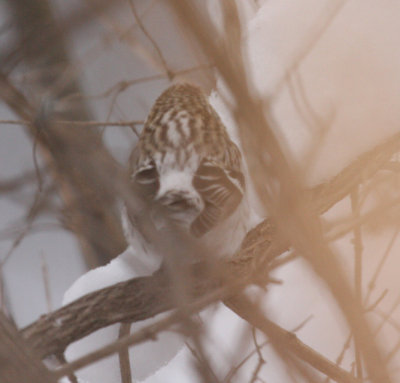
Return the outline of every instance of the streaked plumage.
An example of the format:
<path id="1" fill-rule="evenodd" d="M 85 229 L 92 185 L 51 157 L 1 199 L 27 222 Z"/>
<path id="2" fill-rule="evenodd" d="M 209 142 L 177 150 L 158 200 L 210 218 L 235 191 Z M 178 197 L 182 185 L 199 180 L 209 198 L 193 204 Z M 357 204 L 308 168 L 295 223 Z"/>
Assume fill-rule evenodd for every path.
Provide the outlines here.
<path id="1" fill-rule="evenodd" d="M 188 84 L 178 84 L 170 87 L 157 99 L 148 117 L 136 148 L 131 158 L 131 175 L 133 181 L 144 196 L 154 204 L 154 210 L 161 211 L 169 220 L 187 229 L 192 236 L 199 238 L 208 233 L 233 214 L 242 201 L 245 190 L 245 184 L 242 168 L 241 154 L 237 146 L 230 139 L 224 125 L 199 88 Z"/>
<path id="2" fill-rule="evenodd" d="M 150 113 L 138 143 L 132 154 L 130 162 L 132 181 L 135 192 L 139 192 L 146 201 L 142 211 L 129 213 L 129 208 L 122 207 L 123 224 L 130 247 L 108 265 L 91 271 L 80 278 L 65 295 L 65 303 L 97 289 L 129 278 L 150 275 L 156 271 L 164 261 L 164 244 L 173 244 L 185 255 L 197 256 L 196 250 L 215 256 L 231 256 L 237 249 L 251 224 L 240 151 L 230 139 L 224 126 L 219 117 L 200 90 L 192 85 L 183 84 L 170 87 L 157 100 Z M 165 365 L 184 345 L 185 339 L 178 332 L 158 333 L 156 342 L 141 343 L 130 350 L 132 371 L 134 381 L 141 381 Z M 113 325 L 73 344 L 67 351 L 67 359 L 75 359 L 116 339 L 119 330 L 118 325 Z M 120 369 L 117 355 L 77 372 L 76 376 L 100 383 L 120 380 Z M 157 230 L 160 225 L 167 224 L 167 230 L 157 232 L 156 242 L 161 237 L 161 246 L 146 238 L 148 217 Z M 132 331 L 138 331 L 144 325 L 159 320 L 160 315 L 132 325 Z M 175 223 L 188 235 L 175 235 L 174 228 Z"/>

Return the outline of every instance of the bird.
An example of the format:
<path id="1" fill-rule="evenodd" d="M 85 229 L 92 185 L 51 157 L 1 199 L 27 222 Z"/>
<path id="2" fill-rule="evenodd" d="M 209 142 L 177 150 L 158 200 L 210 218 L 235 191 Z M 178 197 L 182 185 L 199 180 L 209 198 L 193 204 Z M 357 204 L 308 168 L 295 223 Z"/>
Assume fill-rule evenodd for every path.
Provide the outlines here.
<path id="1" fill-rule="evenodd" d="M 166 247 L 172 246 L 174 251 L 179 249 L 185 255 L 191 253 L 188 262 L 196 260 L 206 249 L 215 257 L 233 257 L 252 223 L 248 198 L 245 165 L 240 149 L 232 140 L 224 124 L 200 88 L 190 83 L 177 83 L 166 89 L 156 100 L 150 111 L 137 143 L 129 158 L 128 171 L 132 193 L 142 201 L 142 209 L 130 209 L 128 202 L 121 205 L 122 222 L 129 247 L 107 265 L 90 271 L 79 278 L 64 295 L 64 305 L 87 293 L 121 281 L 136 277 L 150 275 L 160 269 L 165 262 Z M 158 334 L 156 341 L 143 343 L 130 350 L 133 381 L 142 381 L 168 363 L 184 347 L 185 339 L 179 333 L 173 331 Z M 96 332 L 68 347 L 66 354 L 68 360 L 74 359 L 98 348 L 103 344 L 113 341 L 118 335 L 118 324 Z M 117 356 L 111 356 L 102 365 L 89 366 L 77 373 L 78 378 L 91 382 L 103 383 L 119 379 L 119 364 Z M 132 324 L 132 332 L 140 330 L 144 326 L 160 319 L 163 314 L 159 314 L 154 318 Z"/>
<path id="2" fill-rule="evenodd" d="M 201 243 L 202 248 L 208 248 L 219 257 L 228 256 L 238 247 L 247 229 L 246 220 L 248 205 L 242 155 L 238 147 L 231 139 L 225 126 L 201 89 L 193 84 L 179 83 L 171 86 L 157 98 L 146 120 L 137 145 L 130 158 L 129 173 L 134 190 L 145 200 L 148 207 L 148 213 L 156 230 L 170 234 L 175 229 L 180 231 L 179 241 L 188 241 L 194 249 Z M 136 222 L 135 217 L 131 217 L 131 223 Z"/>

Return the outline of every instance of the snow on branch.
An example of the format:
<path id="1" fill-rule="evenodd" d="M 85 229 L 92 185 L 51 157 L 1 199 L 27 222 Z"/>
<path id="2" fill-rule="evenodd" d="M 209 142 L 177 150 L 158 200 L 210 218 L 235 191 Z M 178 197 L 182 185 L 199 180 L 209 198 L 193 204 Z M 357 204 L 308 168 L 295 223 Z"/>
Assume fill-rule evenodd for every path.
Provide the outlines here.
<path id="1" fill-rule="evenodd" d="M 117 322 L 133 322 L 145 319 L 176 307 L 173 297 L 171 283 L 165 271 L 162 269 L 151 276 L 135 278 L 91 293 L 47 315 L 42 316 L 39 320 L 21 330 L 21 334 L 41 357 L 62 353 L 69 344 L 99 329 Z M 268 327 L 269 322 L 265 317 L 263 322 L 258 315 L 256 320 L 251 319 L 253 314 L 244 309 L 243 298 L 234 297 L 236 292 L 248 284 L 255 283 L 264 285 L 268 283 L 268 272 L 273 266 L 273 260 L 284 252 L 290 246 L 279 237 L 272 222 L 268 218 L 247 234 L 240 250 L 233 259 L 227 260 L 218 268 L 219 272 L 210 274 L 205 264 L 196 264 L 190 267 L 191 276 L 190 297 L 198 299 L 222 286 L 232 286 L 231 294 L 220 296 L 236 313 L 257 327 L 262 327 L 261 323 Z M 339 201 L 348 195 L 356 185 L 370 178 L 391 159 L 392 155 L 400 149 L 400 135 L 395 135 L 388 141 L 363 154 L 329 182 L 317 186 L 308 191 L 311 208 L 321 215 Z M 316 368 L 332 376 L 328 371 L 339 371 L 344 376 L 338 381 L 351 382 L 356 380 L 337 367 L 333 368 L 327 361 L 321 362 L 320 356 L 315 363 L 303 357 Z M 307 347 L 297 340 L 288 348 L 301 358 L 305 351 L 310 352 Z M 274 334 L 279 337 L 279 331 L 284 331 L 281 336 L 288 337 L 283 329 L 278 330 L 270 323 L 268 335 Z"/>

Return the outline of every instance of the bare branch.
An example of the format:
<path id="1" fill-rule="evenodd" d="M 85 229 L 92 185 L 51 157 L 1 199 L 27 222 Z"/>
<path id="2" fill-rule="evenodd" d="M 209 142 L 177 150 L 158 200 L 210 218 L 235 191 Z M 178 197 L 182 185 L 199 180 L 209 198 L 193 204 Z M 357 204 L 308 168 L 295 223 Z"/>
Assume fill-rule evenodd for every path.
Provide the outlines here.
<path id="1" fill-rule="evenodd" d="M 148 325 L 132 335 L 120 338 L 119 340 L 70 363 L 58 369 L 55 373 L 58 378 L 68 375 L 72 372 L 110 355 L 128 346 L 140 343 L 147 340 L 156 338 L 157 333 L 168 328 L 174 324 L 180 323 L 185 316 L 196 313 L 230 293 L 226 288 L 221 288 L 209 294 L 184 308 L 186 312 L 182 313 L 182 310 L 178 309 L 168 316 L 151 325 Z"/>
<path id="2" fill-rule="evenodd" d="M 170 284 L 163 274 L 158 273 L 153 276 L 136 278 L 92 293 L 48 315 L 42 317 L 36 322 L 22 330 L 22 334 L 32 345 L 38 354 L 43 357 L 52 354 L 61 352 L 72 342 L 100 328 L 122 321 L 135 321 L 148 318 L 173 307 Z M 268 264 L 289 247 L 277 235 L 275 227 L 268 219 L 248 233 L 243 243 L 242 250 L 235 257 L 222 267 L 228 279 L 240 280 L 243 285 L 249 282 L 265 284 L 268 280 Z M 344 194 L 341 189 L 350 190 L 345 180 L 353 184 L 354 178 L 361 177 L 364 181 L 378 170 L 375 166 L 371 167 L 377 160 L 382 158 L 382 150 L 387 158 L 389 147 L 393 151 L 397 149 L 392 140 L 388 142 L 373 149 L 350 165 L 330 182 L 331 188 L 320 185 L 308 192 L 313 196 L 314 206 L 320 207 L 320 215 L 326 206 L 331 206 L 341 198 Z M 192 293 L 196 296 L 200 296 L 215 286 L 215 280 L 210 279 L 200 272 L 196 264 L 193 274 L 194 287 Z M 398 136 L 394 136 L 393 141 L 398 140 Z M 355 174 L 349 178 L 348 174 Z"/>
<path id="3" fill-rule="evenodd" d="M 129 357 L 129 349 L 127 348 L 121 348 L 119 351 L 119 360 L 121 376 L 121 382 L 124 383 L 130 383 L 132 382 L 131 371 L 131 367 Z M 131 328 L 131 324 L 129 323 L 121 323 L 119 333 L 119 339 L 123 338 L 124 337 L 129 336 Z"/>
<path id="4" fill-rule="evenodd" d="M 93 175 L 99 172 L 116 175 L 122 172 L 115 169 L 118 166 L 102 143 L 100 135 L 94 134 L 92 129 L 85 129 L 73 128 L 67 125 L 65 127 L 51 123 L 48 115 L 35 118 L 37 114 L 34 107 L 27 100 L 22 93 L 18 91 L 5 75 L 1 73 L 0 80 L 2 86 L 0 96 L 13 111 L 24 121 L 33 121 L 27 126 L 29 135 L 37 138 L 41 153 L 54 178 L 59 186 L 59 190 L 69 211 L 70 226 L 82 241 L 82 245 L 87 249 L 86 253 L 91 260 L 92 265 L 98 265 L 99 257 L 103 259 L 103 263 L 121 252 L 126 246 L 121 224 L 115 208 L 116 200 L 115 192 L 107 191 L 93 186 L 103 183 L 98 180 L 94 182 Z M 92 171 L 101 162 L 106 162 L 109 166 L 105 165 L 100 169 Z M 96 161 L 94 157 L 98 158 L 100 162 Z M 115 167 L 112 171 L 109 167 Z M 92 156 L 92 160 L 88 159 Z"/>
<path id="5" fill-rule="evenodd" d="M 56 383 L 56 379 L 36 357 L 22 339 L 16 329 L 12 326 L 4 315 L 0 311 L 0 363 L 1 367 L 0 372 L 0 381 L 3 383 L 18 383 L 22 382 L 39 383 Z"/>
<path id="6" fill-rule="evenodd" d="M 102 127 L 106 126 L 113 127 L 129 127 L 137 125 L 143 125 L 145 121 L 141 120 L 125 121 L 117 122 L 113 122 L 103 121 L 105 122 L 97 121 L 71 121 L 55 120 L 51 122 L 56 125 L 62 125 L 80 127 L 84 128 L 85 127 Z M 17 121 L 19 120 L 0 120 L 0 124 L 15 125 L 25 126 L 30 125 L 28 126 L 34 125 L 32 121 L 23 120 Z"/>
<path id="7" fill-rule="evenodd" d="M 252 325 L 265 333 L 274 344 L 277 347 L 285 354 L 290 351 L 300 359 L 307 362 L 316 369 L 338 382 L 349 383 L 355 383 L 360 381 L 331 362 L 313 350 L 303 343 L 291 332 L 285 330 L 274 323 L 267 319 L 257 306 L 251 303 L 248 299 L 243 296 L 235 296 L 235 297 L 225 301 L 225 304 L 241 317 Z"/>
<path id="8" fill-rule="evenodd" d="M 161 51 L 161 50 L 156 42 L 152 37 L 145 27 L 138 13 L 134 4 L 133 0 L 128 0 L 129 2 L 130 7 L 135 18 L 135 20 L 138 25 L 140 29 L 147 38 L 151 43 L 153 47 L 156 51 L 163 68 L 164 68 L 166 74 L 169 79 L 171 80 L 173 76 L 171 71 L 169 69 L 166 61 Z"/>

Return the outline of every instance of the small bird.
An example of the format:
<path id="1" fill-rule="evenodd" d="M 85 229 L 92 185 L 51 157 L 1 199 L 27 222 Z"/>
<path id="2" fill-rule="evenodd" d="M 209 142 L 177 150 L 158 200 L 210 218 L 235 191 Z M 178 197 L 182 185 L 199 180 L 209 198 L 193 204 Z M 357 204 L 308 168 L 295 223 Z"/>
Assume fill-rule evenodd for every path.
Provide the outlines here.
<path id="1" fill-rule="evenodd" d="M 190 84 L 178 84 L 170 87 L 157 99 L 148 117 L 138 142 L 130 158 L 130 172 L 133 192 L 140 196 L 144 202 L 143 211 L 132 211 L 127 207 L 122 207 L 122 219 L 129 247 L 109 264 L 91 271 L 79 278 L 65 294 L 64 304 L 92 291 L 131 278 L 152 274 L 164 264 L 165 249 L 162 244 L 176 245 L 172 251 L 179 250 L 185 255 L 206 249 L 214 256 L 231 257 L 239 247 L 246 233 L 252 225 L 241 153 L 235 143 L 231 140 L 223 123 L 200 89 Z M 185 338 L 175 331 L 159 333 L 156 341 L 140 344 L 130 350 L 133 381 L 142 381 L 168 363 L 184 346 Z M 69 346 L 66 355 L 68 360 L 75 359 L 116 339 L 119 329 L 117 324 L 97 332 Z M 98 365 L 91 365 L 77 373 L 78 377 L 91 382 L 103 383 L 120 380 L 118 356 L 113 355 Z M 150 324 L 160 319 L 160 314 L 153 318 L 132 324 L 131 332 L 139 331 L 144 324 Z M 142 228 L 149 222 L 156 241 L 161 241 L 161 247 L 156 245 Z"/>
<path id="2" fill-rule="evenodd" d="M 201 90 L 193 85 L 184 83 L 172 85 L 158 97 L 149 114 L 137 145 L 130 158 L 130 172 L 133 185 L 139 194 L 147 201 L 154 226 L 157 230 L 170 230 L 177 227 L 195 245 L 199 243 L 209 246 L 220 256 L 230 255 L 237 248 L 245 233 L 243 216 L 247 210 L 247 204 L 244 198 L 246 187 L 241 154 L 236 144 L 231 140 L 223 123 Z M 238 230 L 244 233 L 238 236 Z"/>

